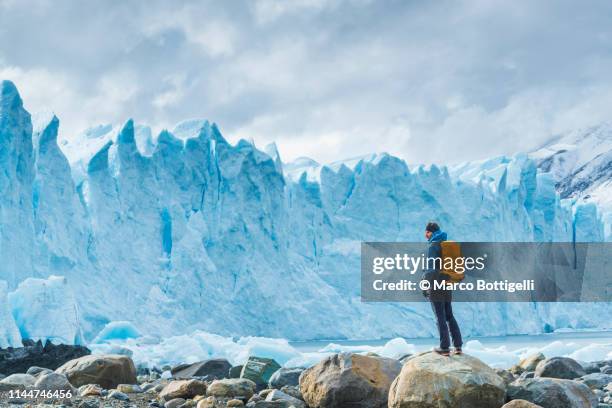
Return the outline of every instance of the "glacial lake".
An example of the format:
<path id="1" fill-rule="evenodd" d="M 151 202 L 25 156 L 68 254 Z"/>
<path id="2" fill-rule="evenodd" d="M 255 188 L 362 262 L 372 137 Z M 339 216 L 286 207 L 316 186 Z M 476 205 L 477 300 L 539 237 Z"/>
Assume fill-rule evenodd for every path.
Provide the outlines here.
<path id="1" fill-rule="evenodd" d="M 543 347 L 555 341 L 561 341 L 564 343 L 575 343 L 578 348 L 594 344 L 607 344 L 612 343 L 612 331 L 582 331 L 568 332 L 564 331 L 551 333 L 531 335 L 517 335 L 482 337 L 467 337 L 463 339 L 465 343 L 471 340 L 479 340 L 486 348 L 497 348 L 504 345 L 508 351 L 511 351 L 526 347 Z M 381 339 L 379 340 L 323 340 L 299 342 L 291 342 L 291 345 L 302 352 L 315 352 L 332 343 L 344 346 L 352 347 L 367 346 L 382 346 L 390 339 Z M 437 338 L 405 338 L 406 342 L 414 345 L 417 351 L 426 351 L 437 345 Z"/>

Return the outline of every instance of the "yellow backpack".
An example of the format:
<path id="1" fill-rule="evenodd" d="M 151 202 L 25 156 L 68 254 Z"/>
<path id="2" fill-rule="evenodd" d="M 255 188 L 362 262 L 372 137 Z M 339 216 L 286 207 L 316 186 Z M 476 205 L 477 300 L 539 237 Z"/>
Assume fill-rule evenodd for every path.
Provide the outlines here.
<path id="1" fill-rule="evenodd" d="M 456 269 L 457 262 L 457 258 L 462 258 L 461 249 L 460 243 L 453 241 L 443 241 L 440 243 L 441 247 L 441 257 L 443 261 L 443 265 L 441 272 L 449 277 L 450 282 L 459 282 L 463 280 L 465 276 L 464 272 L 457 272 Z M 453 260 L 451 262 L 449 258 Z"/>

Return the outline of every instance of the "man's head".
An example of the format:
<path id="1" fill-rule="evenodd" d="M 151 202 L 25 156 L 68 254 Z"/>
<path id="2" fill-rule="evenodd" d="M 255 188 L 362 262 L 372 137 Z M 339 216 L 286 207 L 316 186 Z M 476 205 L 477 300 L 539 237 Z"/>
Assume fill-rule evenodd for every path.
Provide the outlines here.
<path id="1" fill-rule="evenodd" d="M 426 225 L 425 232 L 425 236 L 427 240 L 430 240 L 434 233 L 440 230 L 440 228 L 438 224 L 434 222 L 430 222 Z"/>

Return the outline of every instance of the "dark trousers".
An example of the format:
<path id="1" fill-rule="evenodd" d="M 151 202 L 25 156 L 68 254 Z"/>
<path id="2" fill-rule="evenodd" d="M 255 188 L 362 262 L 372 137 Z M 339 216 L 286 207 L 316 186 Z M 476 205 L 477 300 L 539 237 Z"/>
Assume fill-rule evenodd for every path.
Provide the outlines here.
<path id="1" fill-rule="evenodd" d="M 448 350 L 450 346 L 449 330 L 450 328 L 450 337 L 452 337 L 454 348 L 461 348 L 462 344 L 461 332 L 457 323 L 453 315 L 451 303 L 450 301 L 431 301 L 432 308 L 436 317 L 440 341 L 440 348 L 444 350 Z"/>

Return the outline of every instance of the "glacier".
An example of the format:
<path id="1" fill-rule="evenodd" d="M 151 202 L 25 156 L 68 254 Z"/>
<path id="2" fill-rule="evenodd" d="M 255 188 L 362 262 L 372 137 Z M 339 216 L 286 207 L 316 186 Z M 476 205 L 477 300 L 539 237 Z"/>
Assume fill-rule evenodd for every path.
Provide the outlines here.
<path id="1" fill-rule="evenodd" d="M 76 342 L 92 340 L 110 321 L 128 321 L 139 334 L 161 337 L 181 335 L 199 330 L 226 336 L 266 336 L 295 340 L 347 338 L 429 337 L 435 333 L 429 303 L 369 304 L 360 301 L 360 241 L 422 241 L 423 224 L 432 219 L 439 221 L 452 239 L 469 241 L 600 241 L 607 239 L 605 215 L 596 203 L 560 198 L 557 175 L 544 169 L 539 158 L 527 153 L 453 166 L 412 166 L 389 154 L 375 154 L 325 165 L 306 158 L 284 164 L 274 144 L 259 150 L 251 141 L 228 142 L 215 124 L 204 120 L 185 121 L 153 138 L 151 129 L 129 120 L 121 126 L 100 125 L 70 139 L 58 140 L 59 119 L 53 115 L 30 117 L 14 84 L 4 80 L 0 90 L 0 279 L 7 281 L 13 315 L 22 335 Z M 456 314 L 466 335 L 499 335 L 543 332 L 561 328 L 610 328 L 611 304 L 476 304 L 457 304 Z M 37 286 L 61 276 L 61 286 L 72 295 L 48 310 L 37 302 Z M 46 327 L 45 318 L 70 311 L 71 319 Z M 37 308 L 24 319 L 29 303 Z M 0 340 L 15 343 L 14 333 Z"/>
<path id="2" fill-rule="evenodd" d="M 15 346 L 20 346 L 22 339 L 18 327 L 13 316 L 12 308 L 10 306 L 8 302 L 8 284 L 4 281 L 0 281 L 0 348 L 3 348 Z"/>
<path id="3" fill-rule="evenodd" d="M 15 291 L 8 294 L 7 298 L 13 318 L 19 330 L 19 334 L 22 339 L 40 340 L 44 343 L 48 341 L 58 344 L 83 344 L 83 339 L 77 302 L 66 278 L 52 275 L 48 279 L 32 278 L 27 278 L 19 284 Z"/>

